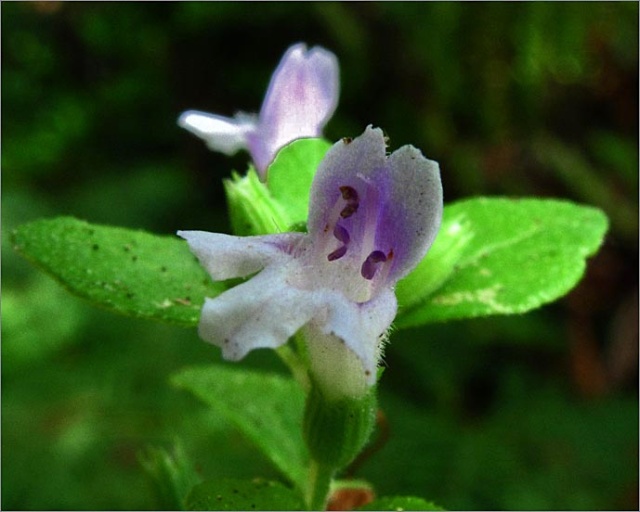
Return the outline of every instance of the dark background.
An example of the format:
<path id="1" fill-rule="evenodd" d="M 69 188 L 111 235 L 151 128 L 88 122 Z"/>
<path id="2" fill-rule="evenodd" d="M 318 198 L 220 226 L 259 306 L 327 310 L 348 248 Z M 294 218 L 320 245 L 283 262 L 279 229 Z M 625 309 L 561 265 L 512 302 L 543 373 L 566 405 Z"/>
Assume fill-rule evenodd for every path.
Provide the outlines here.
<path id="1" fill-rule="evenodd" d="M 452 509 L 636 509 L 638 497 L 638 3 L 152 3 L 2 3 L 2 509 L 148 509 L 160 506 L 136 458 L 146 444 L 168 447 L 179 440 L 205 478 L 278 476 L 241 435 L 186 393 L 171 388 L 167 377 L 186 365 L 220 361 L 219 351 L 199 340 L 195 331 L 114 316 L 71 296 L 19 258 L 10 248 L 9 231 L 23 222 L 47 216 L 72 215 L 94 222 L 171 233 L 179 229 L 229 230 L 221 178 L 246 168 L 246 153 L 230 158 L 208 151 L 203 143 L 176 125 L 177 116 L 188 107 L 230 116 L 237 110 L 258 111 L 270 76 L 287 46 L 298 41 L 321 45 L 337 54 L 341 68 L 341 95 L 338 111 L 325 130 L 328 139 L 359 135 L 368 123 L 384 128 L 394 149 L 409 142 L 440 163 L 447 202 L 477 194 L 558 197 L 603 208 L 612 224 L 601 252 L 590 260 L 586 276 L 575 290 L 559 302 L 523 316 L 474 320 L 396 332 L 388 349 L 380 399 L 390 429 L 387 444 L 363 463 L 355 476 L 371 480 L 380 494 L 415 494 Z M 259 350 L 241 364 L 284 371 L 272 353 Z"/>

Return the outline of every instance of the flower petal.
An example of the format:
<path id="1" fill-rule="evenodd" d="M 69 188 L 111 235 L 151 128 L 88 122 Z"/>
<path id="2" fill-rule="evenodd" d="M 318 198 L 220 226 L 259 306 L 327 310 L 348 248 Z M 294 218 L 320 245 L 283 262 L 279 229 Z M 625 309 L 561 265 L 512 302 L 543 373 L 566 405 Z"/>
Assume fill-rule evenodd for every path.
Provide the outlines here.
<path id="1" fill-rule="evenodd" d="M 316 316 L 303 330 L 307 345 L 311 371 L 317 383 L 329 398 L 352 397 L 362 396 L 367 389 L 377 381 L 377 363 L 380 359 L 385 336 L 397 310 L 396 296 L 391 289 L 385 289 L 371 302 L 359 304 L 347 300 L 341 295 L 335 293 L 318 300 L 325 303 L 325 315 Z"/>
<path id="2" fill-rule="evenodd" d="M 316 306 L 313 300 L 307 300 L 310 292 L 286 285 L 287 265 L 281 266 L 270 266 L 246 282 L 226 291 L 214 299 L 206 299 L 202 312 L 199 327 L 199 334 L 203 339 L 220 347 L 226 359 L 239 360 L 252 350 L 258 348 L 276 348 L 283 344 L 310 319 L 315 312 Z M 289 265 L 298 265 L 295 261 Z"/>
<path id="3" fill-rule="evenodd" d="M 379 169 L 384 169 L 386 162 L 386 146 L 383 131 L 378 128 L 373 129 L 370 124 L 361 136 L 357 137 L 352 140 L 344 139 L 338 142 L 331 147 L 320 164 L 313 181 L 310 196 L 308 231 L 312 236 L 316 236 L 324 230 L 326 223 L 326 217 L 340 197 L 342 188 L 346 185 L 352 186 L 353 182 L 359 183 Z"/>
<path id="4" fill-rule="evenodd" d="M 433 243 L 440 227 L 443 211 L 443 192 L 438 163 L 424 157 L 418 149 L 410 145 L 405 145 L 390 155 L 388 161 L 393 179 L 389 197 L 390 208 L 386 211 L 383 225 L 388 228 L 379 234 L 378 239 L 384 246 L 386 238 L 402 238 L 402 251 L 396 252 L 389 278 L 395 282 L 409 273 L 422 259 Z"/>
<path id="5" fill-rule="evenodd" d="M 201 231 L 178 231 L 177 234 L 188 242 L 190 248 L 214 280 L 222 280 L 237 277 L 243 277 L 258 271 L 274 262 L 285 264 L 292 259 L 292 253 L 304 243 L 305 236 L 301 233 L 290 233 L 260 236 L 240 237 Z"/>
<path id="6" fill-rule="evenodd" d="M 182 113 L 178 120 L 179 126 L 186 129 L 204 140 L 210 149 L 230 155 L 248 147 L 247 138 L 258 129 L 256 117 L 245 114 L 238 114 L 235 119 L 193 110 Z"/>
<path id="7" fill-rule="evenodd" d="M 279 149 L 295 139 L 320 136 L 322 129 L 335 110 L 339 94 L 339 69 L 337 60 L 334 54 L 319 47 L 315 47 L 307 51 L 305 44 L 297 44 L 288 49 L 273 75 L 260 112 L 258 134 L 249 141 L 249 146 L 258 170 L 264 171 Z"/>
<path id="8" fill-rule="evenodd" d="M 332 334 L 343 340 L 346 346 L 355 353 L 362 362 L 366 379 L 369 384 L 375 383 L 377 362 L 380 357 L 382 338 L 387 331 L 397 312 L 397 303 L 395 295 L 392 289 L 384 289 L 371 301 L 364 303 L 354 303 L 340 295 L 340 302 L 334 300 L 325 322 L 321 327 L 325 334 Z"/>
<path id="9" fill-rule="evenodd" d="M 435 238 L 442 216 L 442 189 L 438 164 L 426 158 L 413 146 L 404 146 L 387 158 L 385 140 L 382 130 L 369 126 L 362 135 L 350 141 L 344 140 L 337 143 L 329 150 L 319 167 L 312 186 L 309 212 L 308 231 L 313 237 L 319 237 L 331 220 L 329 216 L 346 189 L 353 189 L 359 198 L 359 211 L 348 215 L 343 222 L 348 229 L 352 243 L 367 242 L 364 259 L 375 251 L 381 251 L 390 261 L 384 284 L 391 284 L 407 274 L 424 256 Z"/>

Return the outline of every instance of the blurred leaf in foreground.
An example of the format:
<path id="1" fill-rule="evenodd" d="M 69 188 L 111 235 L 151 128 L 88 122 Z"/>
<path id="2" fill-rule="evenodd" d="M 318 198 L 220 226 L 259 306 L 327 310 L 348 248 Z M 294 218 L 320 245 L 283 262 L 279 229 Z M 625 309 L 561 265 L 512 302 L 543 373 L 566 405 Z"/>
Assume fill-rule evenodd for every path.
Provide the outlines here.
<path id="1" fill-rule="evenodd" d="M 175 385 L 191 392 L 210 406 L 219 414 L 235 424 L 287 477 L 301 489 L 306 485 L 308 458 L 301 431 L 304 402 L 304 393 L 294 380 L 273 374 L 251 372 L 242 367 L 231 368 L 219 365 L 185 369 L 174 376 L 172 381 Z"/>

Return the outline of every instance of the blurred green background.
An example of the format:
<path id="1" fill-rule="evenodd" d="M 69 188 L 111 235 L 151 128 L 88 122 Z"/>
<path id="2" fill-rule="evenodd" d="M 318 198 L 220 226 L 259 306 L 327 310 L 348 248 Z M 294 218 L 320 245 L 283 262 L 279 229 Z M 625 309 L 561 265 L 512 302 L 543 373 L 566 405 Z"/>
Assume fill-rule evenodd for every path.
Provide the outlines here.
<path id="1" fill-rule="evenodd" d="M 329 139 L 358 135 L 369 122 L 386 129 L 393 149 L 410 142 L 441 164 L 446 202 L 477 194 L 559 197 L 602 207 L 612 220 L 610 233 L 577 289 L 560 302 L 521 317 L 491 318 L 396 332 L 387 353 L 380 401 L 388 422 L 387 443 L 358 467 L 355 476 L 371 480 L 379 494 L 415 494 L 451 509 L 638 509 L 638 3 L 188 3 L 2 3 L 2 509 L 153 509 L 161 506 L 136 457 L 147 444 L 169 448 L 180 441 L 203 477 L 278 477 L 240 434 L 185 392 L 170 387 L 168 376 L 186 365 L 220 361 L 219 350 L 200 341 L 195 331 L 114 316 L 73 297 L 17 256 L 8 241 L 12 227 L 45 216 L 72 215 L 94 222 L 172 233 L 181 228 L 228 232 L 221 178 L 246 167 L 246 153 L 230 158 L 208 151 L 203 143 L 175 125 L 179 113 L 190 107 L 231 116 L 236 110 L 258 111 L 271 73 L 288 45 L 299 41 L 326 46 L 340 58 L 342 86 L 339 109 L 325 131 Z M 241 364 L 285 371 L 270 351 L 258 351 Z"/>

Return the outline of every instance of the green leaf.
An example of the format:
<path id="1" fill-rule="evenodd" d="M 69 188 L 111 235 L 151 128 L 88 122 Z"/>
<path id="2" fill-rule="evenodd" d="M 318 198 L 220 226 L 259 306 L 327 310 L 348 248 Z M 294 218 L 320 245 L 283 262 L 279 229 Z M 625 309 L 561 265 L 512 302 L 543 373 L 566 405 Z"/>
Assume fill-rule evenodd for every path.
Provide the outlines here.
<path id="1" fill-rule="evenodd" d="M 254 510 L 304 510 L 304 505 L 300 496 L 292 490 L 276 482 L 259 479 L 249 481 L 234 479 L 224 479 L 215 481 L 206 481 L 195 486 L 187 497 L 186 502 L 187 510 L 223 511 Z"/>
<path id="2" fill-rule="evenodd" d="M 403 511 L 407 510 L 424 511 L 443 511 L 444 509 L 419 497 L 405 496 L 394 496 L 392 497 L 382 497 L 364 506 L 358 508 L 357 510 L 391 511 Z"/>
<path id="3" fill-rule="evenodd" d="M 420 303 L 432 293 L 443 285 L 454 272 L 459 261 L 465 254 L 468 244 L 474 237 L 470 222 L 464 213 L 450 214 L 450 207 L 445 207 L 444 215 L 439 233 L 427 255 L 407 277 L 399 282 L 396 288 L 396 292 L 399 303 L 406 310 Z"/>
<path id="4" fill-rule="evenodd" d="M 186 369 L 173 376 L 172 381 L 174 385 L 190 391 L 235 425 L 272 461 L 279 470 L 301 489 L 306 485 L 307 477 L 308 455 L 302 436 L 302 422 L 305 397 L 303 391 L 294 380 L 274 374 L 251 372 L 245 369 L 216 365 Z"/>
<path id="5" fill-rule="evenodd" d="M 570 290 L 583 275 L 587 258 L 598 250 L 609 225 L 606 217 L 599 209 L 556 200 L 489 198 L 476 198 L 445 206 L 443 226 L 431 251 L 412 274 L 399 283 L 397 292 L 401 313 L 396 323 L 399 328 L 439 321 L 499 314 L 523 313 L 559 298 Z"/>
<path id="6" fill-rule="evenodd" d="M 185 242 L 176 237 L 154 235 L 143 231 L 97 225 L 69 217 L 37 220 L 19 227 L 11 234 L 14 247 L 19 253 L 62 283 L 70 292 L 117 313 L 189 326 L 197 325 L 204 297 L 214 297 L 224 290 L 223 284 L 213 282 L 189 250 Z"/>
<path id="7" fill-rule="evenodd" d="M 293 142 L 281 149 L 268 169 L 267 176 L 268 187 L 274 197 L 280 204 L 288 220 L 288 227 L 302 223 L 306 224 L 308 213 L 309 197 L 312 181 L 318 167 L 331 145 L 328 141 L 320 138 L 300 139 Z"/>

